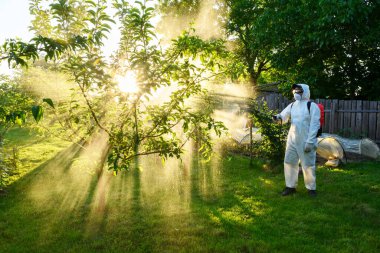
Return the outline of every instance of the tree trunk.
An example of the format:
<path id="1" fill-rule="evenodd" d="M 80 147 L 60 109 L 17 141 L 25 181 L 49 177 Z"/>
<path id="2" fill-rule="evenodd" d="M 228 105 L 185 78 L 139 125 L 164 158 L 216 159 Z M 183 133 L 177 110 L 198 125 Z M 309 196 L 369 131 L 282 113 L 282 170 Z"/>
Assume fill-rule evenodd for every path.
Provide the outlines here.
<path id="1" fill-rule="evenodd" d="M 256 77 L 252 75 L 251 76 L 250 81 L 253 86 L 256 87 L 257 87 L 258 81 Z"/>
<path id="2" fill-rule="evenodd" d="M 258 79 L 254 73 L 252 73 L 250 77 L 250 82 L 252 86 L 252 89 L 254 95 L 256 90 L 256 89 L 258 85 Z"/>

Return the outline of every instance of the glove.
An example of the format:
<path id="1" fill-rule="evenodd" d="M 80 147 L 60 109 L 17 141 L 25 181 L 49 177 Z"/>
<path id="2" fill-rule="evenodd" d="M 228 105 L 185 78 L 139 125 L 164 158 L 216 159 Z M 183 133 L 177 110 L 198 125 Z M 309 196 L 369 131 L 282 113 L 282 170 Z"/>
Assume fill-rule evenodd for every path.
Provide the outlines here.
<path id="1" fill-rule="evenodd" d="M 305 145 L 304 152 L 307 153 L 311 152 L 314 148 L 314 145 L 310 143 L 306 143 Z"/>

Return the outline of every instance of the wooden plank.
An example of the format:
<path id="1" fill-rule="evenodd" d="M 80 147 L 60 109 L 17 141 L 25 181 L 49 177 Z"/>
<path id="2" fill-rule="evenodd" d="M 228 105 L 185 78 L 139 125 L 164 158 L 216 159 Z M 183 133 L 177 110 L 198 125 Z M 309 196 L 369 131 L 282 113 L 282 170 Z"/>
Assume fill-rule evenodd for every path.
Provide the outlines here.
<path id="1" fill-rule="evenodd" d="M 351 137 L 356 137 L 356 131 L 355 133 L 356 125 L 356 114 L 357 114 L 356 112 L 352 112 L 351 115 L 351 123 L 350 127 Z M 355 100 L 351 100 L 351 109 L 355 110 L 356 108 L 357 101 Z"/>
<path id="2" fill-rule="evenodd" d="M 358 112 L 356 114 L 355 131 L 356 135 L 362 137 L 363 137 L 363 134 L 361 130 L 362 126 L 362 118 L 363 114 L 362 109 L 362 101 L 358 100 L 360 101 L 356 101 L 356 109 Z"/>
<path id="3" fill-rule="evenodd" d="M 274 98 L 274 104 L 272 110 L 276 110 L 279 106 L 279 97 L 276 93 L 276 96 Z"/>
<path id="4" fill-rule="evenodd" d="M 339 112 L 352 113 L 380 113 L 380 110 L 362 109 L 361 110 L 353 109 L 347 110 L 343 109 L 342 110 L 338 110 Z"/>
<path id="5" fill-rule="evenodd" d="M 271 108 L 269 109 L 273 109 L 272 110 L 276 108 L 276 104 L 277 96 L 276 94 L 272 94 L 272 99 Z"/>
<path id="6" fill-rule="evenodd" d="M 377 114 L 375 113 L 370 113 L 369 116 L 369 130 L 368 137 L 373 140 L 377 139 L 376 138 L 376 124 L 377 124 L 376 120 Z M 370 109 L 373 110 L 377 109 L 377 102 L 375 101 L 370 101 Z"/>
<path id="7" fill-rule="evenodd" d="M 268 105 L 269 109 L 272 109 L 273 108 L 274 100 L 274 94 L 271 94 L 269 98 L 269 104 Z"/>
<path id="8" fill-rule="evenodd" d="M 284 107 L 285 103 L 285 99 L 287 99 L 283 96 L 282 95 L 281 104 L 279 110 L 283 111 L 282 110 L 286 107 Z"/>
<path id="9" fill-rule="evenodd" d="M 377 117 L 376 118 L 377 122 L 376 133 L 376 137 L 375 141 L 378 142 L 380 142 L 380 113 L 377 113 Z M 380 101 L 377 101 L 377 109 L 380 110 Z"/>
<path id="10" fill-rule="evenodd" d="M 327 106 L 325 108 L 325 120 L 327 120 L 327 123 L 326 121 L 328 128 L 328 133 L 331 133 L 332 131 L 332 125 L 331 127 L 332 121 L 331 115 L 332 109 L 332 100 L 326 100 L 326 104 Z"/>
<path id="11" fill-rule="evenodd" d="M 341 130 L 343 131 L 343 137 L 349 137 L 349 134 L 350 130 L 349 130 L 351 126 L 351 113 L 343 113 L 344 116 L 343 127 Z M 342 109 L 346 110 L 351 109 L 351 102 L 349 100 L 345 100 L 344 103 L 344 108 Z"/>
<path id="12" fill-rule="evenodd" d="M 324 104 L 324 107 L 326 111 L 325 114 L 325 125 L 324 132 L 327 133 L 331 133 L 330 120 L 331 122 L 330 118 L 331 110 L 331 100 L 326 100 L 328 99 L 324 100 L 322 104 Z"/>
<path id="13" fill-rule="evenodd" d="M 268 108 L 271 108 L 271 102 L 272 94 L 268 94 L 270 95 L 266 96 L 266 101 Z"/>
<path id="14" fill-rule="evenodd" d="M 266 95 L 264 98 L 264 102 L 268 105 L 269 105 L 269 95 Z"/>
<path id="15" fill-rule="evenodd" d="M 275 108 L 277 111 L 280 106 L 280 101 L 281 95 L 280 94 L 276 96 L 276 102 L 274 110 Z"/>
<path id="16" fill-rule="evenodd" d="M 267 104 L 269 108 L 272 106 L 272 102 L 273 94 L 270 94 L 268 97 Z"/>
<path id="17" fill-rule="evenodd" d="M 339 100 L 336 99 L 332 100 L 332 103 L 330 117 L 330 133 L 335 133 L 338 128 L 338 114 L 336 112 L 338 105 L 338 101 Z"/>
<path id="18" fill-rule="evenodd" d="M 281 111 L 282 109 L 283 104 L 284 100 L 284 97 L 281 95 L 279 95 L 279 104 L 277 109 L 276 107 L 277 111 Z"/>
<path id="19" fill-rule="evenodd" d="M 284 97 L 284 99 L 281 106 L 281 112 L 284 108 L 285 110 L 285 108 L 288 104 L 286 99 Z"/>
<path id="20" fill-rule="evenodd" d="M 369 125 L 369 113 L 364 111 L 367 111 L 370 109 L 370 105 L 369 101 L 363 101 L 362 104 L 362 109 L 364 112 L 363 111 L 362 118 L 362 127 L 361 131 L 363 136 L 368 137 Z"/>
<path id="21" fill-rule="evenodd" d="M 343 118 L 344 114 L 341 112 L 339 112 L 338 115 L 338 128 L 336 132 L 334 133 L 338 134 L 341 133 L 344 125 L 344 116 Z M 338 110 L 343 110 L 344 106 L 344 100 L 339 100 L 338 105 Z"/>
<path id="22" fill-rule="evenodd" d="M 288 104 L 292 103 L 285 97 L 284 98 L 284 102 L 283 103 L 282 110 L 286 108 L 288 105 Z"/>

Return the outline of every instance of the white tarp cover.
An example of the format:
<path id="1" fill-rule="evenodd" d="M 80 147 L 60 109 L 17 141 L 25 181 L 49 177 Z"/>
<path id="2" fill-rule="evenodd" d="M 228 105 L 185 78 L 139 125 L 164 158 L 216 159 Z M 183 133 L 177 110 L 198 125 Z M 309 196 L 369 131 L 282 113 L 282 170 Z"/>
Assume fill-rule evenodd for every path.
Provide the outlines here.
<path id="1" fill-rule="evenodd" d="M 380 157 L 380 150 L 377 144 L 371 140 L 367 138 L 361 139 L 350 139 L 342 137 L 338 135 L 332 134 L 322 134 L 318 139 L 318 143 L 317 154 L 321 157 L 328 160 L 333 164 L 337 163 L 338 160 L 343 161 L 346 152 L 353 153 L 376 159 Z M 239 144 L 246 145 L 250 144 L 249 132 L 249 128 L 244 128 L 240 129 L 235 129 L 231 134 L 232 138 L 236 140 Z M 262 134 L 258 133 L 258 128 L 252 128 L 252 137 L 253 141 L 261 141 L 261 135 Z"/>
<path id="2" fill-rule="evenodd" d="M 376 159 L 380 157 L 380 150 L 377 144 L 370 139 L 366 138 L 360 139 L 351 139 L 342 137 L 338 135 L 332 134 L 322 134 L 321 138 L 333 138 L 337 140 L 342 146 L 345 152 L 353 153 Z"/>
<path id="3" fill-rule="evenodd" d="M 235 140 L 240 144 L 245 145 L 250 144 L 250 129 L 248 128 L 244 128 L 242 129 L 235 129 L 232 133 L 231 135 L 234 140 Z M 263 138 L 262 137 L 260 133 L 258 133 L 258 128 L 253 127 L 252 130 L 252 140 L 255 141 L 259 141 Z"/>
<path id="4" fill-rule="evenodd" d="M 331 137 L 319 137 L 318 140 L 317 154 L 328 161 L 325 164 L 326 166 L 337 167 L 342 160 L 343 162 L 344 156 L 345 154 L 342 145 L 335 138 Z"/>

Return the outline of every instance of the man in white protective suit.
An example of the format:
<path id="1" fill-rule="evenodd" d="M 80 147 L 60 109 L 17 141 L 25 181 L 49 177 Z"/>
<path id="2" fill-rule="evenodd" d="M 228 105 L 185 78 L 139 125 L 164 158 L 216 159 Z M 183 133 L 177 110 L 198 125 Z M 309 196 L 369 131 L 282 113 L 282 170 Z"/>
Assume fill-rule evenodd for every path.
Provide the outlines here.
<path id="1" fill-rule="evenodd" d="M 311 103 L 309 109 L 307 104 L 310 98 L 310 93 L 309 86 L 305 84 L 293 84 L 292 89 L 295 101 L 287 106 L 281 113 L 272 117 L 276 121 L 282 121 L 284 124 L 290 120 L 291 124 L 287 138 L 286 148 L 284 162 L 284 171 L 286 184 L 286 188 L 282 191 L 282 196 L 286 196 L 295 193 L 298 181 L 299 167 L 299 162 L 301 163 L 305 185 L 308 190 L 310 196 L 316 196 L 316 163 L 317 133 L 320 126 L 320 110 L 316 103 Z"/>

